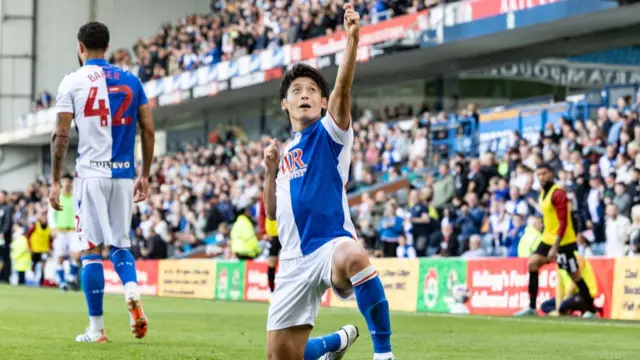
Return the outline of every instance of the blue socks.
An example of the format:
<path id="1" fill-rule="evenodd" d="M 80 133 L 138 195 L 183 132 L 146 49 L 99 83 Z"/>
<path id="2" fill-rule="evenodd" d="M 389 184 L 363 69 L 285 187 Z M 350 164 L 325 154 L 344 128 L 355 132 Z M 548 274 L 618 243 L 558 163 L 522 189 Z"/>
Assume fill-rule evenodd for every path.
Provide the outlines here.
<path id="1" fill-rule="evenodd" d="M 114 268 L 118 275 L 123 285 L 125 285 L 130 282 L 137 283 L 137 278 L 134 258 L 129 249 L 123 248 L 111 247 L 110 252 L 110 259 L 113 264 Z"/>
<path id="2" fill-rule="evenodd" d="M 89 316 L 103 316 L 103 299 L 105 282 L 101 255 L 94 254 L 92 255 L 87 255 L 82 257 L 83 268 L 82 271 L 82 280 L 83 290 L 85 295 L 88 308 Z"/>
<path id="3" fill-rule="evenodd" d="M 363 315 L 367 323 L 368 327 L 373 342 L 374 354 L 381 354 L 391 353 L 391 344 L 390 339 L 391 331 L 389 310 L 389 306 L 384 292 L 384 288 L 373 266 L 369 266 L 351 278 L 359 310 Z"/>
<path id="4" fill-rule="evenodd" d="M 74 259 L 71 259 L 70 262 L 70 275 L 74 282 L 77 277 L 79 270 L 79 269 L 78 265 Z"/>
<path id="5" fill-rule="evenodd" d="M 56 272 L 58 280 L 58 285 L 62 285 L 66 283 L 65 275 L 63 266 L 60 263 L 59 265 L 58 263 Z"/>
<path id="6" fill-rule="evenodd" d="M 329 352 L 339 351 L 341 342 L 340 334 L 334 333 L 332 334 L 323 336 L 309 339 L 306 345 L 304 353 L 304 360 L 316 360 L 325 354 Z"/>

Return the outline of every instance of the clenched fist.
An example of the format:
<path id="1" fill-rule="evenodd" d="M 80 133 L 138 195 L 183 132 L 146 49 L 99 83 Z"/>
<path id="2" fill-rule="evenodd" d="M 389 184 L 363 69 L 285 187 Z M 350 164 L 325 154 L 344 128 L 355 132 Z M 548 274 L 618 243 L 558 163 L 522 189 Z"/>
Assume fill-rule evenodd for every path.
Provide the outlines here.
<path id="1" fill-rule="evenodd" d="M 359 38 L 360 24 L 360 17 L 359 13 L 355 11 L 353 5 L 350 3 L 346 3 L 343 8 L 345 10 L 344 19 L 344 27 L 348 32 L 351 37 Z"/>
<path id="2" fill-rule="evenodd" d="M 280 158 L 279 147 L 279 143 L 276 139 L 272 139 L 268 147 L 264 151 L 264 159 L 266 168 L 268 173 L 274 176 L 277 174 L 278 167 Z"/>

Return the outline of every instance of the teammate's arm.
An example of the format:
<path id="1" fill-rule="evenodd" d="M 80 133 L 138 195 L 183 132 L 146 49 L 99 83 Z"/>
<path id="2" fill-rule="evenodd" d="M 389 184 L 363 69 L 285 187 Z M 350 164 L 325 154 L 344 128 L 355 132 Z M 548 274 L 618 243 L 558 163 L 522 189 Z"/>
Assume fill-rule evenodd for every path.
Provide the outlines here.
<path id="1" fill-rule="evenodd" d="M 60 181 L 63 165 L 67 152 L 69 144 L 69 136 L 71 123 L 75 114 L 64 112 L 59 112 L 57 115 L 57 120 L 56 127 L 52 135 L 51 146 L 52 170 L 51 169 L 52 183 L 52 187 L 50 193 L 49 200 L 52 207 L 56 210 L 62 210 L 59 199 L 60 195 Z"/>
<path id="2" fill-rule="evenodd" d="M 351 119 L 350 114 L 350 94 L 355 72 L 360 26 L 360 19 L 359 15 L 354 9 L 352 4 L 348 3 L 344 5 L 345 14 L 344 17 L 344 27 L 348 32 L 348 38 L 341 65 L 339 67 L 335 85 L 328 102 L 328 112 L 334 119 L 336 123 L 341 129 L 346 130 L 349 128 Z"/>
<path id="3" fill-rule="evenodd" d="M 141 173 L 134 183 L 134 202 L 139 202 L 144 200 L 148 197 L 149 188 L 148 179 L 150 175 L 150 169 L 153 158 L 155 138 L 155 131 L 149 104 L 145 102 L 139 106 L 139 122 L 142 153 L 142 168 Z"/>
<path id="4" fill-rule="evenodd" d="M 155 139 L 155 131 L 151 111 L 149 104 L 144 104 L 139 107 L 139 119 L 141 136 L 142 152 L 142 157 L 143 163 L 141 176 L 147 178 L 150 176 L 150 167 L 153 159 Z"/>

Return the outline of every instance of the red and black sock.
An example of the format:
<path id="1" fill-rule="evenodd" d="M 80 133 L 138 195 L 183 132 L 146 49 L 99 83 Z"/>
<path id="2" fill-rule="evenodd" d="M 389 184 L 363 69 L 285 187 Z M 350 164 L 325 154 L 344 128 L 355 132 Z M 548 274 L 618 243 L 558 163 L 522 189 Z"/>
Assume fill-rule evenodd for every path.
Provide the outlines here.
<path id="1" fill-rule="evenodd" d="M 267 271 L 269 287 L 270 287 L 270 290 L 273 294 L 275 287 L 275 282 L 276 268 L 274 267 L 269 266 Z"/>
<path id="2" fill-rule="evenodd" d="M 585 310 L 595 313 L 596 311 L 593 302 L 594 301 L 586 284 L 584 281 L 584 279 L 580 279 L 576 284 L 579 290 L 579 292 L 581 296 L 584 301 L 584 306 Z"/>
<path id="3" fill-rule="evenodd" d="M 529 284 L 528 288 L 530 297 L 530 308 L 535 310 L 536 308 L 537 297 L 538 291 L 538 280 L 539 280 L 537 271 L 534 272 L 530 271 L 529 274 Z"/>

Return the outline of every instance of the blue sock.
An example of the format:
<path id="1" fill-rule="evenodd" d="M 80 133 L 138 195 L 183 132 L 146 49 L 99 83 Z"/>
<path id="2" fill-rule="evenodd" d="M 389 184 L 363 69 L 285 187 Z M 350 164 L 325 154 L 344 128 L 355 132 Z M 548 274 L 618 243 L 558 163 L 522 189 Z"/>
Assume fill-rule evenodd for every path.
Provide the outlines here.
<path id="1" fill-rule="evenodd" d="M 110 260 L 112 261 L 114 268 L 118 275 L 123 285 L 132 282 L 137 283 L 137 278 L 135 265 L 135 261 L 133 256 L 129 249 L 123 248 L 111 247 L 110 252 Z"/>
<path id="2" fill-rule="evenodd" d="M 70 260 L 70 276 L 72 276 L 74 280 L 77 276 L 79 271 L 79 269 L 78 265 L 75 260 Z"/>
<path id="3" fill-rule="evenodd" d="M 66 283 L 64 269 L 62 265 L 58 265 L 56 272 L 58 280 L 58 285 L 60 285 Z"/>
<path id="4" fill-rule="evenodd" d="M 87 255 L 82 257 L 83 268 L 82 271 L 82 283 L 88 308 L 89 316 L 103 316 L 103 301 L 105 281 L 101 255 L 94 254 L 92 255 Z"/>
<path id="5" fill-rule="evenodd" d="M 339 350 L 341 343 L 340 336 L 336 333 L 331 334 L 323 336 L 309 339 L 306 345 L 304 353 L 304 360 L 317 360 L 326 353 L 335 351 Z"/>
<path id="6" fill-rule="evenodd" d="M 391 344 L 390 339 L 391 331 L 389 310 L 389 306 L 384 292 L 384 288 L 373 266 L 369 266 L 351 278 L 355 293 L 358 308 L 365 318 L 373 343 L 374 353 L 378 354 L 391 353 Z"/>

